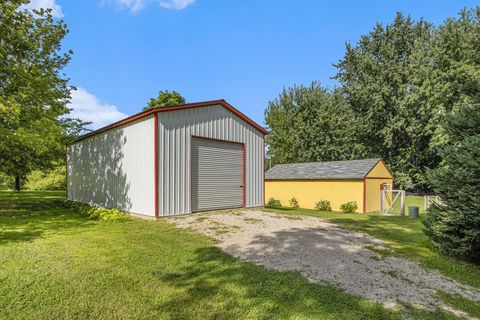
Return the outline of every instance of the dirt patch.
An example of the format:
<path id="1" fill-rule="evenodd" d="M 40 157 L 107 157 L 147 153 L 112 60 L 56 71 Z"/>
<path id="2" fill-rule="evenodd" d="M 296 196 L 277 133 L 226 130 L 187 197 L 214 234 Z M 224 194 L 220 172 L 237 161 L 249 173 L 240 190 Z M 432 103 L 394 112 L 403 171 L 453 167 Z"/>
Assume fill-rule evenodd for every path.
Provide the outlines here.
<path id="1" fill-rule="evenodd" d="M 168 219 L 177 226 L 195 230 L 218 240 L 217 246 L 236 257 L 263 265 L 269 268 L 285 271 L 298 271 L 311 282 L 333 284 L 347 292 L 379 302 L 388 307 L 397 306 L 399 302 L 411 304 L 415 306 L 430 309 L 438 307 L 463 315 L 461 312 L 456 312 L 437 297 L 437 290 L 457 294 L 474 301 L 480 301 L 480 291 L 446 278 L 433 270 L 427 270 L 412 261 L 392 256 L 390 250 L 384 246 L 383 241 L 361 233 L 350 231 L 315 217 L 299 217 L 293 220 L 290 216 L 260 211 L 244 211 L 234 214 L 221 212 L 203 215 L 201 219 L 194 215 Z M 218 232 L 219 228 L 226 232 Z"/>

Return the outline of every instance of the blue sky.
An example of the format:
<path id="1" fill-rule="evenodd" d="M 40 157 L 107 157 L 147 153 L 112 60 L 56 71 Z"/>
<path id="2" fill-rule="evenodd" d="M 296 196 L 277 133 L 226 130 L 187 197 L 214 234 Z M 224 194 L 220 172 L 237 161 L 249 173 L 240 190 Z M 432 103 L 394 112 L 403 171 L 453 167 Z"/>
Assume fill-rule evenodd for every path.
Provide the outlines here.
<path id="1" fill-rule="evenodd" d="M 94 122 L 93 127 L 98 127 L 140 111 L 149 99 L 157 94 L 160 89 L 176 90 L 186 97 L 188 102 L 218 99 L 225 99 L 252 119 L 263 125 L 264 110 L 269 100 L 276 98 L 284 86 L 299 84 L 307 85 L 314 79 L 331 88 L 336 82 L 330 78 L 337 73 L 332 64 L 342 58 L 346 42 L 356 43 L 361 35 L 369 32 L 377 22 L 390 23 L 398 10 L 417 18 L 423 17 L 437 25 L 448 17 L 455 16 L 464 6 L 472 7 L 480 3 L 474 0 L 454 1 L 315 1 L 248 0 L 237 1 L 201 0 L 33 0 L 31 6 L 53 7 L 55 14 L 66 22 L 70 31 L 62 46 L 75 52 L 71 62 L 65 70 L 72 83 L 80 89 L 72 95 L 73 114 Z"/>

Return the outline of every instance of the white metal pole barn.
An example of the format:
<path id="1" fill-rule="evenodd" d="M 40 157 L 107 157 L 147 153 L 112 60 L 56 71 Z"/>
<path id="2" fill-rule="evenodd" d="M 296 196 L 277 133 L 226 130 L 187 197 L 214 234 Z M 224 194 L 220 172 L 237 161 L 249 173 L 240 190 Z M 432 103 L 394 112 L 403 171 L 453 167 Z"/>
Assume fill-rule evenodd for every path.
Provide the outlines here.
<path id="1" fill-rule="evenodd" d="M 267 131 L 223 100 L 217 100 L 157 108 L 148 110 L 82 136 L 68 147 L 67 156 L 68 200 L 95 204 L 136 214 L 154 217 L 228 208 L 263 206 L 264 202 L 264 139 Z"/>

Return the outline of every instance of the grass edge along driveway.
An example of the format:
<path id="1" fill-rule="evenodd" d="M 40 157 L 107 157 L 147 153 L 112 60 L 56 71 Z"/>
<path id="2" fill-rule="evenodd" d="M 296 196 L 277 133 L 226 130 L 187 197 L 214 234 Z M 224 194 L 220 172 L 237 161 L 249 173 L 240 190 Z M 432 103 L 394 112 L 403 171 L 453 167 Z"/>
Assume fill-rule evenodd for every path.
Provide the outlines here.
<path id="1" fill-rule="evenodd" d="M 334 287 L 310 284 L 297 273 L 272 271 L 259 266 L 237 260 L 215 247 L 213 240 L 189 231 L 180 230 L 162 221 L 148 221 L 136 219 L 130 222 L 114 224 L 89 220 L 74 211 L 63 206 L 64 192 L 0 192 L 0 319 L 47 319 L 58 318 L 81 319 L 115 318 L 128 319 L 237 319 L 241 318 L 258 319 L 410 319 L 449 319 L 454 317 L 439 310 L 432 312 L 417 310 L 409 306 L 400 309 L 390 310 L 370 301 L 344 293 Z"/>
<path id="2" fill-rule="evenodd" d="M 422 209 L 420 219 L 412 219 L 408 217 L 394 216 L 382 216 L 378 214 L 348 214 L 336 212 L 317 211 L 309 209 L 283 207 L 274 209 L 264 209 L 265 211 L 293 215 L 304 215 L 317 217 L 355 231 L 363 232 L 379 239 L 384 240 L 386 245 L 393 252 L 376 252 L 380 255 L 393 254 L 416 261 L 428 269 L 435 269 L 445 276 L 464 284 L 480 289 L 480 267 L 441 255 L 426 235 L 422 231 L 423 226 L 422 219 L 425 214 Z M 471 301 L 439 290 L 438 296 L 448 304 L 455 308 L 470 314 L 480 319 L 480 302 Z M 412 200 L 407 198 L 407 202 Z"/>
<path id="3" fill-rule="evenodd" d="M 473 287 L 480 289 L 480 267 L 443 256 L 438 252 L 429 239 L 423 232 L 422 217 L 418 219 L 411 219 L 407 217 L 395 216 L 383 216 L 376 214 L 349 214 L 334 212 L 319 211 L 308 209 L 294 209 L 286 207 L 275 209 L 263 209 L 272 212 L 279 212 L 283 214 L 298 215 L 305 215 L 317 217 L 355 231 L 363 232 L 370 235 L 385 241 L 388 247 L 392 249 L 395 254 L 416 260 L 428 268 L 436 269 L 446 276 Z"/>

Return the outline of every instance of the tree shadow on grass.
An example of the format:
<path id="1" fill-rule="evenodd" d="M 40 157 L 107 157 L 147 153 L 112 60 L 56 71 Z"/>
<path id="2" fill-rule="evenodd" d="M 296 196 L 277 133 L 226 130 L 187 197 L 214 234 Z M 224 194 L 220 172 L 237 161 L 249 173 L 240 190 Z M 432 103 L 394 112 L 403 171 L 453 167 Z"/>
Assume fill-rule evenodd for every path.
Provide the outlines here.
<path id="1" fill-rule="evenodd" d="M 64 192 L 1 192 L 0 197 L 0 245 L 5 245 L 14 242 L 19 242 L 32 241 L 47 234 L 55 233 L 57 234 L 73 228 L 84 228 L 94 223 L 72 209 L 64 205 Z"/>
<path id="2" fill-rule="evenodd" d="M 260 266 L 244 262 L 240 262 L 231 256 L 214 247 L 206 247 L 196 250 L 195 257 L 188 266 L 179 273 L 165 273 L 159 270 L 153 274 L 157 279 L 170 285 L 183 289 L 183 294 L 172 297 L 157 306 L 157 308 L 169 312 L 173 318 L 188 318 L 192 310 L 185 310 L 184 306 L 198 305 L 198 318 L 210 319 L 214 318 L 231 319 L 249 318 L 260 319 L 285 318 L 303 318 L 322 319 L 326 318 L 353 319 L 383 319 L 398 318 L 398 311 L 385 309 L 380 305 L 342 292 L 332 286 L 326 285 L 318 285 L 309 283 L 296 272 L 282 272 L 266 269 Z"/>

